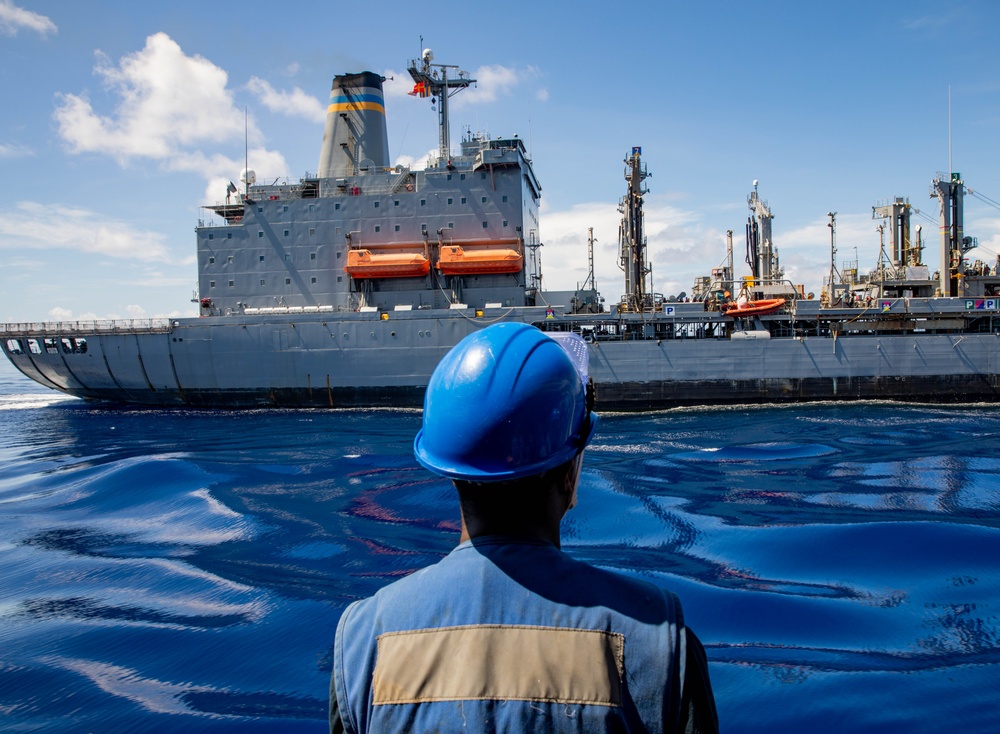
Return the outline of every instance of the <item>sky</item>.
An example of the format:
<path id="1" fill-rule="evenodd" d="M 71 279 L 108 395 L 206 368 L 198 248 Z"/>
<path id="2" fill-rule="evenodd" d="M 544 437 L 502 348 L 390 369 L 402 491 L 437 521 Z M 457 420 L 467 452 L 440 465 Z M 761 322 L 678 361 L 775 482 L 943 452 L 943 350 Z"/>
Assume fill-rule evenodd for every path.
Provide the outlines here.
<path id="1" fill-rule="evenodd" d="M 195 227 L 244 167 L 245 150 L 259 181 L 300 178 L 317 167 L 331 80 L 338 73 L 371 71 L 384 75 L 391 163 L 418 164 L 437 146 L 436 117 L 427 99 L 411 98 L 406 62 L 431 47 L 438 63 L 457 64 L 479 81 L 451 100 L 453 144 L 468 130 L 525 139 L 542 188 L 540 237 L 545 288 L 573 289 L 587 278 L 587 229 L 594 228 L 596 284 L 609 303 L 617 300 L 625 280 L 618 264 L 619 201 L 625 192 L 624 160 L 636 145 L 650 174 L 644 208 L 654 291 L 675 296 L 725 261 L 726 231 L 733 229 L 737 275 L 743 274 L 748 196 L 755 180 L 774 214 L 773 239 L 788 278 L 818 294 L 831 267 L 829 212 L 836 212 L 837 268 L 857 258 L 863 272 L 877 265 L 880 238 L 871 208 L 895 197 L 909 198 L 924 232 L 926 265 L 938 269 L 937 202 L 928 195 L 933 178 L 952 167 L 966 182 L 965 233 L 979 240 L 970 258 L 995 263 L 1000 243 L 1000 14 L 996 0 L 787 2 L 522 2 L 485 3 L 319 2 L 161 3 L 0 0 L 0 322 L 196 316 Z"/>

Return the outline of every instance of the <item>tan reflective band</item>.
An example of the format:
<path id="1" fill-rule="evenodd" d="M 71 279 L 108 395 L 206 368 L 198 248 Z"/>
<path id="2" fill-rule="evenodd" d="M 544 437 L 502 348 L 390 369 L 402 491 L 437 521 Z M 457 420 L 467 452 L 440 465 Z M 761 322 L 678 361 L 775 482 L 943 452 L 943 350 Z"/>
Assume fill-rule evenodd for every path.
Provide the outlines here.
<path id="1" fill-rule="evenodd" d="M 478 625 L 387 633 L 378 636 L 378 653 L 373 679 L 373 705 L 380 705 L 455 700 L 522 700 L 618 707 L 621 703 L 624 636 L 606 631 L 525 626 Z"/>

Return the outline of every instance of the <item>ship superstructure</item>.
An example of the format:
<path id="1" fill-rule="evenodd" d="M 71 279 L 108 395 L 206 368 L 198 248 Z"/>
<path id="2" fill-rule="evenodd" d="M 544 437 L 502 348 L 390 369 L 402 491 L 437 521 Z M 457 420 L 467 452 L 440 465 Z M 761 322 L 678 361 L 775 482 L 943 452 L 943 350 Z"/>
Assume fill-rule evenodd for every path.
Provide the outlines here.
<path id="1" fill-rule="evenodd" d="M 431 96 L 440 107 L 441 149 L 422 171 L 389 165 L 382 77 L 367 71 L 334 78 L 318 173 L 292 185 L 248 185 L 240 203 L 207 206 L 223 221 L 202 223 L 197 229 L 199 300 L 203 315 L 255 314 L 271 308 L 330 312 L 440 308 L 461 304 L 481 308 L 493 303 L 508 307 L 531 305 L 524 268 L 525 244 L 536 242 L 540 188 L 521 139 L 466 135 L 456 155 L 449 150 L 447 96 L 473 82 L 462 72 L 448 79 L 449 66 L 432 64 L 429 50 L 422 59 L 409 62 L 421 96 Z"/>

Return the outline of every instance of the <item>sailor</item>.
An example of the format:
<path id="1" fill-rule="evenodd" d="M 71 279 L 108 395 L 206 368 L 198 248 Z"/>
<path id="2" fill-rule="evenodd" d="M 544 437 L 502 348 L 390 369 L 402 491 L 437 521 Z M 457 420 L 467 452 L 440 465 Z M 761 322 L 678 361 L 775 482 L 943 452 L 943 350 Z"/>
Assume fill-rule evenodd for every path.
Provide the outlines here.
<path id="1" fill-rule="evenodd" d="M 576 336 L 558 341 L 525 324 L 493 325 L 463 339 L 442 360 L 431 377 L 425 398 L 423 424 L 414 444 L 416 458 L 425 468 L 455 481 L 462 520 L 461 543 L 441 561 L 384 588 L 373 597 L 353 603 L 344 612 L 336 630 L 330 700 L 331 732 L 480 732 L 717 731 L 717 720 L 704 649 L 685 624 L 678 598 L 658 586 L 584 564 L 560 549 L 560 520 L 576 503 L 583 452 L 597 426 L 592 387 L 586 377 L 587 346 Z"/>

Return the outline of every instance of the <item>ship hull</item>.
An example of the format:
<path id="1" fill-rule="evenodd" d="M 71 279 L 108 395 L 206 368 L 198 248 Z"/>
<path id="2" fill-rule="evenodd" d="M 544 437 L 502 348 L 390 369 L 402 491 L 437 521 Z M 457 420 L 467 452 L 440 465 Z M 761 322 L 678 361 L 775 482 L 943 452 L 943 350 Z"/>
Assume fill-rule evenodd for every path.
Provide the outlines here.
<path id="1" fill-rule="evenodd" d="M 33 331 L 7 328 L 3 338 L 6 356 L 23 374 L 46 386 L 81 398 L 142 405 L 217 408 L 285 408 L 420 407 L 431 372 L 446 352 L 464 336 L 501 318 L 535 324 L 542 329 L 593 332 L 594 326 L 617 326 L 615 338 L 589 336 L 590 372 L 596 383 L 599 407 L 606 410 L 647 410 L 689 405 L 751 404 L 825 400 L 992 401 L 999 399 L 1000 341 L 995 333 L 928 333 L 752 339 L 714 338 L 634 338 L 622 328 L 622 319 L 611 316 L 546 318 L 544 309 L 524 308 L 477 316 L 461 312 L 358 313 L 183 319 L 152 328 L 104 330 L 46 324 Z"/>

